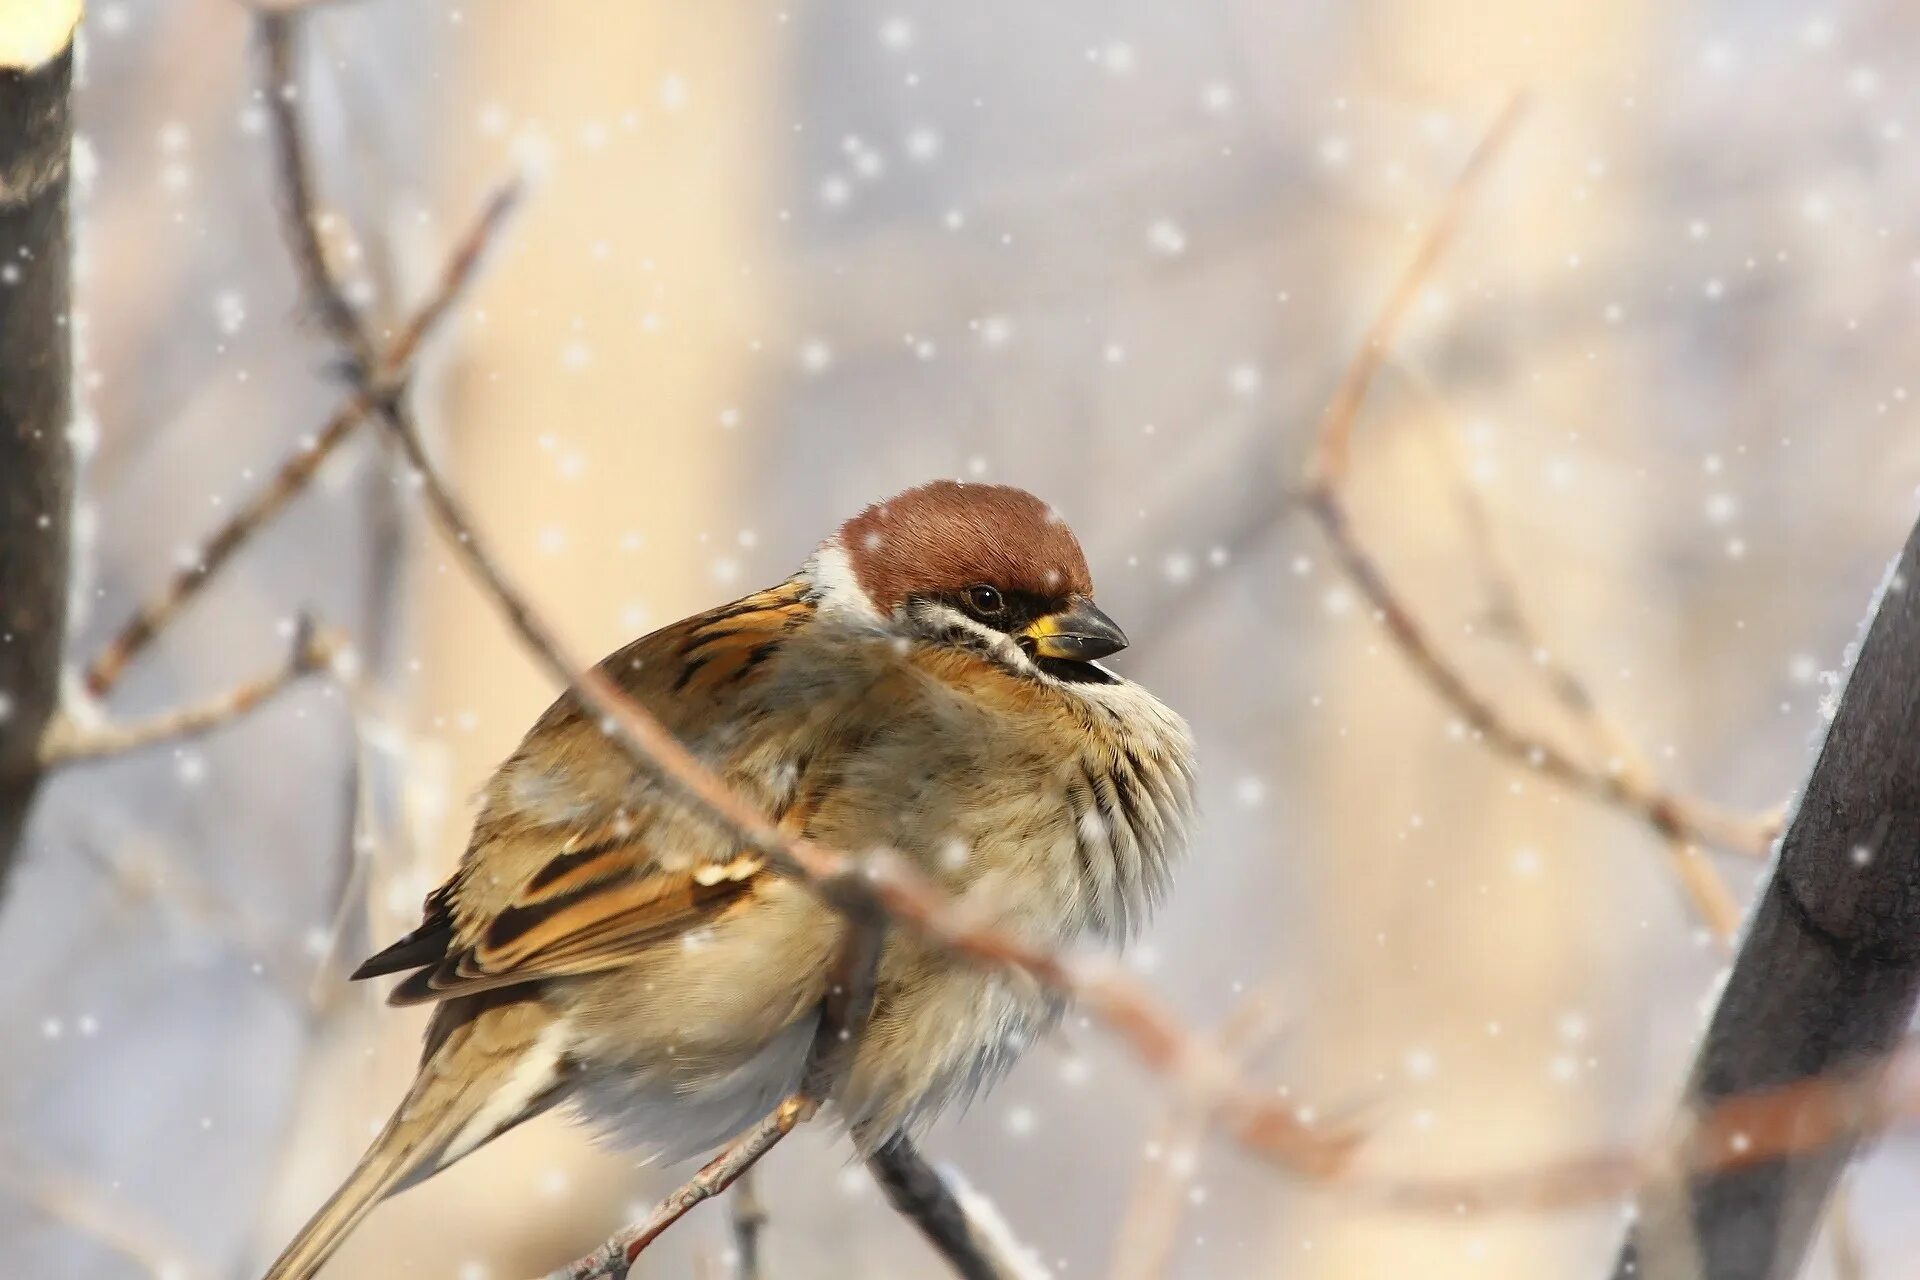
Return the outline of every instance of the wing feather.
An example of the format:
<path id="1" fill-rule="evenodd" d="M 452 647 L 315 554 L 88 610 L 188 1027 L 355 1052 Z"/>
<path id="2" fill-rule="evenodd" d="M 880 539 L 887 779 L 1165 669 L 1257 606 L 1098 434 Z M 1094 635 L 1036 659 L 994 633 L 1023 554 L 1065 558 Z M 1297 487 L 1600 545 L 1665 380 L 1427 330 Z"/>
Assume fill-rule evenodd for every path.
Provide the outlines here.
<path id="1" fill-rule="evenodd" d="M 362 964 L 355 978 L 413 971 L 389 996 L 394 1004 L 413 1004 L 622 966 L 643 950 L 695 930 L 747 902 L 764 867 L 760 858 L 687 823 L 687 807 L 667 788 L 636 788 L 637 771 L 599 732 L 570 695 L 557 700 L 495 777 L 459 872 L 427 898 L 422 925 Z M 790 582 L 653 633 L 608 657 L 600 667 L 686 740 L 726 723 L 742 695 L 814 608 L 803 583 Z"/>

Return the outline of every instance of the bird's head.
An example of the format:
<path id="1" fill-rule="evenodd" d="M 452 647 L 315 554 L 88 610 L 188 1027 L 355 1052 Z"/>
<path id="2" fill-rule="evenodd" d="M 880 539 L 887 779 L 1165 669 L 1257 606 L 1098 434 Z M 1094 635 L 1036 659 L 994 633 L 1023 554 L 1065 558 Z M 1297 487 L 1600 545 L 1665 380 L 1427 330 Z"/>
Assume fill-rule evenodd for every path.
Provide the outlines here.
<path id="1" fill-rule="evenodd" d="M 1121 629 L 1093 602 L 1091 578 L 1079 542 L 1056 511 L 1031 494 L 1018 488 L 941 480 L 922 485 L 869 507 L 845 523 L 828 547 L 842 556 L 849 581 L 838 585 L 907 634 L 930 641 L 1020 655 L 1041 670 L 1064 676 L 1127 645 Z"/>

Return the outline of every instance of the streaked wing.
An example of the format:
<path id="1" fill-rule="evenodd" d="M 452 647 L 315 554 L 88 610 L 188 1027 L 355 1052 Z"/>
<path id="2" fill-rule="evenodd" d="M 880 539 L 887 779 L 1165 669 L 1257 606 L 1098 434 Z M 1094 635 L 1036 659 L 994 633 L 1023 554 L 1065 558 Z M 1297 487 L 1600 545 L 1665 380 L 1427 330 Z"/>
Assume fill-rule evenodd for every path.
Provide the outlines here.
<path id="1" fill-rule="evenodd" d="M 413 970 L 389 997 L 394 1004 L 408 1004 L 620 966 L 643 949 L 709 923 L 750 896 L 763 862 L 694 819 L 670 790 L 639 784 L 631 760 L 604 738 L 569 695 L 555 702 L 492 781 L 461 870 L 428 897 L 421 926 L 359 967 L 356 979 Z M 801 584 L 788 583 L 657 631 L 608 657 L 600 667 L 686 740 L 729 722 L 787 636 L 813 613 Z"/>

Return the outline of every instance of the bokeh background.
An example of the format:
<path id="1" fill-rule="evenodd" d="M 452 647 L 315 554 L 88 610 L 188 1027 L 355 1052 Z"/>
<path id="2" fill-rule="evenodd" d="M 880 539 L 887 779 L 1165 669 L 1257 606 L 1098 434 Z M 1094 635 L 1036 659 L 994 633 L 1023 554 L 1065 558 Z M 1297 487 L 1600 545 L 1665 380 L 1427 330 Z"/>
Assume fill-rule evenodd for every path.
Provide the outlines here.
<path id="1" fill-rule="evenodd" d="M 1418 1172 L 1507 1168 L 1656 1131 L 1724 963 L 1645 827 L 1489 756 L 1406 668 L 1289 501 L 1321 410 L 1405 257 L 1510 91 L 1529 89 L 1532 108 L 1420 299 L 1359 423 L 1351 500 L 1360 531 L 1460 663 L 1532 722 L 1555 725 L 1531 659 L 1494 634 L 1458 487 L 1471 486 L 1554 656 L 1578 669 L 1671 785 L 1756 812 L 1783 801 L 1809 764 L 1831 678 L 1916 510 L 1915 324 L 1920 303 L 1920 10 L 1901 4 L 1280 0 L 796 0 L 792 5 L 374 0 L 322 11 L 308 45 L 331 244 L 384 315 L 417 297 L 490 180 L 519 165 L 537 174 L 533 196 L 418 388 L 435 446 L 510 565 L 578 648 L 594 651 L 783 575 L 864 502 L 938 474 L 1025 484 L 1061 508 L 1087 543 L 1105 605 L 1137 638 L 1122 664 L 1192 720 L 1203 751 L 1204 825 L 1176 892 L 1132 961 L 1200 1029 L 1262 992 L 1284 1016 L 1256 1069 L 1371 1131 L 1368 1162 Z M 62 774 L 44 793 L 0 925 L 0 1273 L 94 1279 L 250 1277 L 334 1184 L 404 1087 L 421 1021 L 341 978 L 364 951 L 401 931 L 462 846 L 475 790 L 553 693 L 433 538 L 369 434 L 225 574 L 114 695 L 115 716 L 162 708 L 274 664 L 301 608 L 351 632 L 372 695 L 356 705 L 318 681 L 207 741 Z M 240 5 L 95 3 L 83 28 L 80 354 L 87 433 L 76 661 L 326 414 L 337 392 L 276 229 L 262 106 Z M 1434 1220 L 1368 1211 L 1285 1179 L 1220 1144 L 1161 1143 L 1166 1094 L 1097 1028 L 1070 1023 L 989 1099 L 929 1135 L 1059 1277 L 1118 1275 L 1139 1181 L 1172 1165 L 1180 1224 L 1144 1273 L 1184 1277 L 1588 1277 L 1605 1273 L 1620 1209 Z M 550 1116 L 381 1209 L 336 1266 L 343 1277 L 523 1280 L 581 1252 L 688 1171 L 643 1169 Z M 771 1277 L 936 1276 L 939 1266 L 824 1129 L 784 1145 L 763 1168 Z M 1894 1279 L 1920 1268 L 1919 1150 L 1896 1135 L 1854 1179 L 1858 1276 Z M 647 1256 L 646 1276 L 725 1275 L 725 1213 L 705 1208 Z M 1759 864 L 1724 860 L 1743 898 Z"/>

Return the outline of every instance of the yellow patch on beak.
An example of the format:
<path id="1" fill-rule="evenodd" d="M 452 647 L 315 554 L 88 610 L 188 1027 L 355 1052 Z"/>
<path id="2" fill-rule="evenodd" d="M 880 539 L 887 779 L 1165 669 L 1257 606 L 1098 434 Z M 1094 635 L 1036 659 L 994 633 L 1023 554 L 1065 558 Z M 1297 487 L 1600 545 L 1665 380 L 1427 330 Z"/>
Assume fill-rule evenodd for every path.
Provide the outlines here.
<path id="1" fill-rule="evenodd" d="M 1022 631 L 1021 635 L 1032 643 L 1034 653 L 1042 658 L 1072 661 L 1090 661 L 1110 655 L 1126 647 L 1128 642 L 1121 628 L 1089 599 L 1080 598 L 1072 601 L 1066 609 L 1040 617 Z"/>

